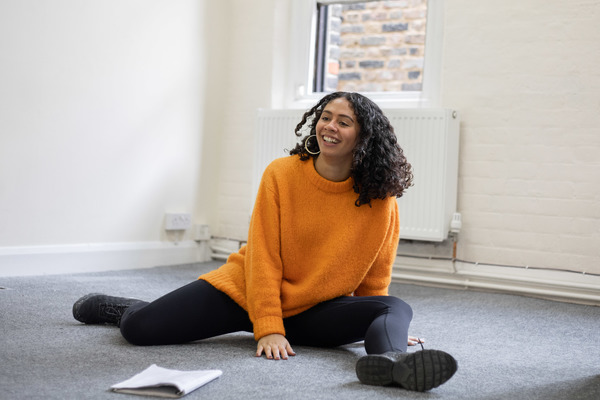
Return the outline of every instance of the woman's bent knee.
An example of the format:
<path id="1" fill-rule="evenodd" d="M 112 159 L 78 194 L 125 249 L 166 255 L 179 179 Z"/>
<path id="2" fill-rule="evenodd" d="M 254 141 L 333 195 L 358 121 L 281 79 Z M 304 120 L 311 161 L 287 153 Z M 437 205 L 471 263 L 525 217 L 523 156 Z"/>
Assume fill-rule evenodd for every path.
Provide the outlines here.
<path id="1" fill-rule="evenodd" d="M 131 327 L 131 324 L 123 323 L 121 323 L 120 328 L 121 333 L 124 338 L 131 344 L 135 345 L 139 345 L 141 346 L 146 344 L 144 342 L 138 333 L 137 329 Z"/>
<path id="2" fill-rule="evenodd" d="M 405 319 L 412 320 L 413 315 L 413 311 L 411 306 L 407 303 L 399 298 L 392 296 L 388 296 L 386 301 L 390 307 L 392 312 L 401 314 Z"/>
<path id="3" fill-rule="evenodd" d="M 136 317 L 135 312 L 131 312 L 128 310 L 123 317 L 120 324 L 120 331 L 123 337 L 131 344 L 141 346 L 145 346 L 154 344 L 148 334 L 149 331 L 139 316 Z"/>

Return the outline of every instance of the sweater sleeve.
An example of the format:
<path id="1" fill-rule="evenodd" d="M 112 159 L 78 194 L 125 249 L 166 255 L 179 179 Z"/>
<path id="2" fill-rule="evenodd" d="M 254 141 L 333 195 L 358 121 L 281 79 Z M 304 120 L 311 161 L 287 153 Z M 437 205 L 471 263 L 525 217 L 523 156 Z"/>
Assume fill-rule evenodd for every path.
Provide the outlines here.
<path id="1" fill-rule="evenodd" d="M 281 289 L 283 267 L 280 255 L 280 209 L 279 198 L 273 175 L 269 173 L 268 168 L 263 177 L 257 196 L 250 224 L 245 265 L 246 293 L 249 317 L 253 324 L 254 335 L 256 340 L 266 335 L 276 333 L 285 335 L 282 316 Z"/>
<path id="2" fill-rule="evenodd" d="M 391 281 L 391 273 L 396 256 L 399 239 L 399 219 L 397 203 L 395 197 L 387 199 L 394 202 L 390 206 L 389 221 L 387 227 L 387 232 L 384 241 L 374 262 L 361 283 L 354 293 L 357 296 L 367 296 L 388 295 L 388 288 Z"/>

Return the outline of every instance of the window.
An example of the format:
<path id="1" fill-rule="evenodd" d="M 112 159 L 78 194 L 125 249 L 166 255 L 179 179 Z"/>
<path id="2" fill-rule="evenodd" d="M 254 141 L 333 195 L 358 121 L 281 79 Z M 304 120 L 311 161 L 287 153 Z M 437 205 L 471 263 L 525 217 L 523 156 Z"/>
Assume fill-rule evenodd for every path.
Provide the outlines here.
<path id="1" fill-rule="evenodd" d="M 336 90 L 374 92 L 388 92 L 421 91 L 425 49 L 426 15 L 427 4 L 426 0 L 376 1 L 348 4 L 340 3 L 326 4 L 317 2 L 315 57 L 315 69 L 312 92 L 330 92 Z"/>
<path id="2" fill-rule="evenodd" d="M 293 0 L 290 65 L 291 86 L 288 90 L 292 105 L 304 106 L 322 97 L 322 93 L 338 90 L 357 91 L 367 95 L 384 107 L 429 107 L 438 105 L 441 64 L 442 20 L 442 0 L 393 0 L 379 1 L 329 0 Z"/>

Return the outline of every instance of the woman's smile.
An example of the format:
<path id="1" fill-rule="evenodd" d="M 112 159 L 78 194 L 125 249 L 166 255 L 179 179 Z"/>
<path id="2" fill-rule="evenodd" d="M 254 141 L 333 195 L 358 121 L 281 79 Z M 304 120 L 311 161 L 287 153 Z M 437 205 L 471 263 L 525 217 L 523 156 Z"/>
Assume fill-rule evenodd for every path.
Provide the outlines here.
<path id="1" fill-rule="evenodd" d="M 332 144 L 336 144 L 340 142 L 340 141 L 330 136 L 324 135 L 323 136 L 323 140 L 328 143 Z"/>

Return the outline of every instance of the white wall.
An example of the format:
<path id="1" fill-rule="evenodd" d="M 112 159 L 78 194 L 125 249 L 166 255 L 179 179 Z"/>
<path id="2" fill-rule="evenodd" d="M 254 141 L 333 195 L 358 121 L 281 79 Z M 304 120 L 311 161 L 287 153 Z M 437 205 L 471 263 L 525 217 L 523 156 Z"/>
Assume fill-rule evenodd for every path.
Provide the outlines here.
<path id="1" fill-rule="evenodd" d="M 280 19 L 289 17 L 278 15 L 283 2 L 276 0 L 249 1 L 233 0 L 230 2 L 228 27 L 231 31 L 231 41 L 228 50 L 230 64 L 224 67 L 228 73 L 228 89 L 222 104 L 222 131 L 220 160 L 218 164 L 219 178 L 219 190 L 217 196 L 217 219 L 212 232 L 221 236 L 242 239 L 246 239 L 251 211 L 252 197 L 253 139 L 258 108 L 267 108 L 271 106 L 273 86 L 273 64 L 277 62 L 277 57 L 287 53 L 287 49 L 273 44 L 280 39 L 281 32 L 275 32 L 274 24 L 282 24 L 285 30 L 289 25 Z"/>
<path id="2" fill-rule="evenodd" d="M 27 266 L 27 255 L 86 252 L 90 246 L 111 251 L 176 248 L 174 242 L 190 238 L 165 236 L 163 226 L 164 212 L 190 212 L 200 224 L 208 222 L 204 199 L 200 202 L 202 131 L 215 122 L 204 118 L 207 70 L 215 71 L 207 55 L 209 39 L 204 27 L 216 25 L 220 14 L 208 16 L 204 3 L 193 0 L 136 0 L 95 2 L 74 0 L 3 0 L 0 5 L 0 222 L 0 273 Z M 146 266 L 167 262 L 180 262 L 196 258 L 194 246 L 187 242 L 179 256 L 152 259 L 142 262 Z M 66 267 L 46 262 L 46 268 L 39 266 L 37 273 L 59 272 Z M 127 267 L 117 262 L 111 266 L 80 265 L 82 269 Z M 207 178 L 207 187 L 215 187 L 212 178 Z M 134 256 L 129 266 L 140 266 Z M 78 269 L 75 263 L 66 270 Z"/>
<path id="3" fill-rule="evenodd" d="M 600 273 L 600 67 L 600 32 L 598 28 L 600 1 L 514 0 L 495 2 L 472 0 L 447 0 L 446 4 L 443 76 L 443 104 L 460 110 L 462 115 L 458 206 L 463 216 L 463 228 L 458 249 L 460 258 L 489 263 L 543 267 Z"/>

